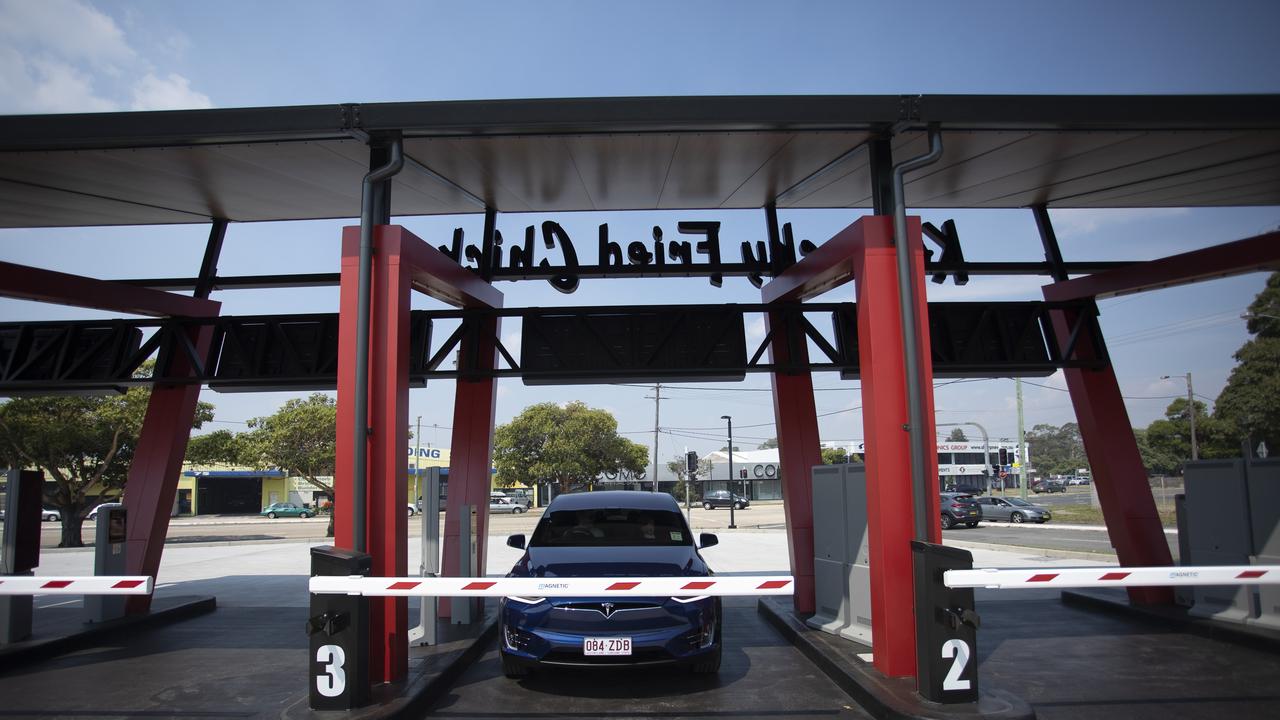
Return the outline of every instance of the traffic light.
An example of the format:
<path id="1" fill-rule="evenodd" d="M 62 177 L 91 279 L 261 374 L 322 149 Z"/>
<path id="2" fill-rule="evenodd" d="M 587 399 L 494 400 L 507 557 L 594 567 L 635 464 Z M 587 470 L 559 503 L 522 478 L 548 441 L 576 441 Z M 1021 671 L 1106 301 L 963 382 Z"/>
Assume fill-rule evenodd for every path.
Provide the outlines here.
<path id="1" fill-rule="evenodd" d="M 698 460 L 698 456 L 696 451 L 688 451 L 686 454 L 686 468 L 690 478 L 697 474 Z"/>
<path id="2" fill-rule="evenodd" d="M 1004 448 L 999 448 L 998 452 L 999 458 L 999 465 L 1004 466 L 1009 465 L 1009 454 L 1008 449 Z"/>

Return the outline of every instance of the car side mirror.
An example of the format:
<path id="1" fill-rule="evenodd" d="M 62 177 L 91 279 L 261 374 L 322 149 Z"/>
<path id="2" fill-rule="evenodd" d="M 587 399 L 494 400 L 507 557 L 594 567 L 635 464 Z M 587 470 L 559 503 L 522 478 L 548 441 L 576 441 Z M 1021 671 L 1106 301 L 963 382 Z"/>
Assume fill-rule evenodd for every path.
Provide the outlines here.
<path id="1" fill-rule="evenodd" d="M 718 545 L 718 536 L 712 533 L 701 533 L 699 537 L 699 547 L 704 549 L 713 546 Z"/>
<path id="2" fill-rule="evenodd" d="M 507 539 L 507 545 L 514 548 L 523 550 L 525 547 L 526 539 L 524 534 L 512 534 Z"/>

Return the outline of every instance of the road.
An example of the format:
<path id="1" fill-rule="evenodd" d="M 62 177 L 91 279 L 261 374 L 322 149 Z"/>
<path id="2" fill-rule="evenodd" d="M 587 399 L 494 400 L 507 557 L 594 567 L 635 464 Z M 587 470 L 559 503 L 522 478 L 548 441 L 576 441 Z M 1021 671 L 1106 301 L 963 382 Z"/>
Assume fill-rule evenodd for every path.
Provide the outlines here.
<path id="1" fill-rule="evenodd" d="M 174 518 L 170 524 L 166 544 L 245 542 L 271 543 L 303 540 L 324 541 L 328 518 L 281 518 L 273 520 L 255 516 L 200 516 L 193 518 Z M 1052 549 L 1104 555 L 1114 555 L 1107 533 L 1103 528 L 1066 525 L 1016 525 L 984 521 L 978 528 L 958 528 L 944 532 L 944 538 L 1012 548 L 1018 547 Z M 699 507 L 690 509 L 690 524 L 695 532 L 713 532 L 719 534 L 780 530 L 786 528 L 781 502 L 763 502 L 734 513 L 736 528 L 729 529 L 730 513 L 722 509 L 706 511 Z M 491 515 L 489 533 L 497 537 L 519 533 L 530 534 L 543 511 L 535 507 L 530 512 L 517 515 Z M 1064 495 L 1040 496 L 1037 501 L 1049 506 L 1088 501 L 1088 493 L 1073 492 Z M 41 548 L 54 549 L 59 541 L 59 523 L 44 523 Z M 409 520 L 409 536 L 415 539 L 421 535 L 421 515 Z M 1173 555 L 1177 557 L 1177 535 L 1171 530 L 1165 533 Z M 94 522 L 85 522 L 83 539 L 90 544 L 94 536 Z"/>

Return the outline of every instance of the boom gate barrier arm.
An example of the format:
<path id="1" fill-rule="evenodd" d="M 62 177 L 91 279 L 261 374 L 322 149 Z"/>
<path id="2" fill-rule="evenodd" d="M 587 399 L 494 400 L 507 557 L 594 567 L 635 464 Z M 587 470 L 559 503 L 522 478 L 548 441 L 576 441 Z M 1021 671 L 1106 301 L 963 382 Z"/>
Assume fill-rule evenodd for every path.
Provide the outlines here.
<path id="1" fill-rule="evenodd" d="M 508 596 L 531 597 L 669 596 L 674 597 L 792 595 L 795 581 L 790 576 L 683 577 L 609 577 L 605 578 L 563 577 L 541 578 L 371 577 L 312 576 L 309 582 L 309 592 L 316 594 L 338 594 L 382 597 L 439 596 L 464 597 L 501 597 Z"/>
<path id="2" fill-rule="evenodd" d="M 149 576 L 0 576 L 0 595 L 150 595 L 154 588 L 154 579 Z"/>
<path id="3" fill-rule="evenodd" d="M 1280 584 L 1280 565 L 1247 565 L 1242 566 L 1189 566 L 1046 568 L 946 570 L 943 582 L 951 588 L 1021 589 L 1105 587 L 1244 585 Z"/>

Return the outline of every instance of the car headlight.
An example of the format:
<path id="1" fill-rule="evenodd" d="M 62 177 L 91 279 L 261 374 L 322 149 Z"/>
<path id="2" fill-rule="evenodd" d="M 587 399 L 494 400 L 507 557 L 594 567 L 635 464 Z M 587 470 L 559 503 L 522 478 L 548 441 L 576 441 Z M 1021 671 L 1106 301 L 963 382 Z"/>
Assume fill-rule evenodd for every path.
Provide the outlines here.
<path id="1" fill-rule="evenodd" d="M 547 599 L 544 597 L 533 597 L 511 596 L 506 596 L 506 600 L 529 605 L 535 605 L 543 602 Z"/>
<path id="2" fill-rule="evenodd" d="M 678 602 L 683 603 L 689 603 L 704 600 L 712 596 L 708 595 L 702 595 L 704 596 L 684 597 L 672 597 L 672 599 Z"/>

